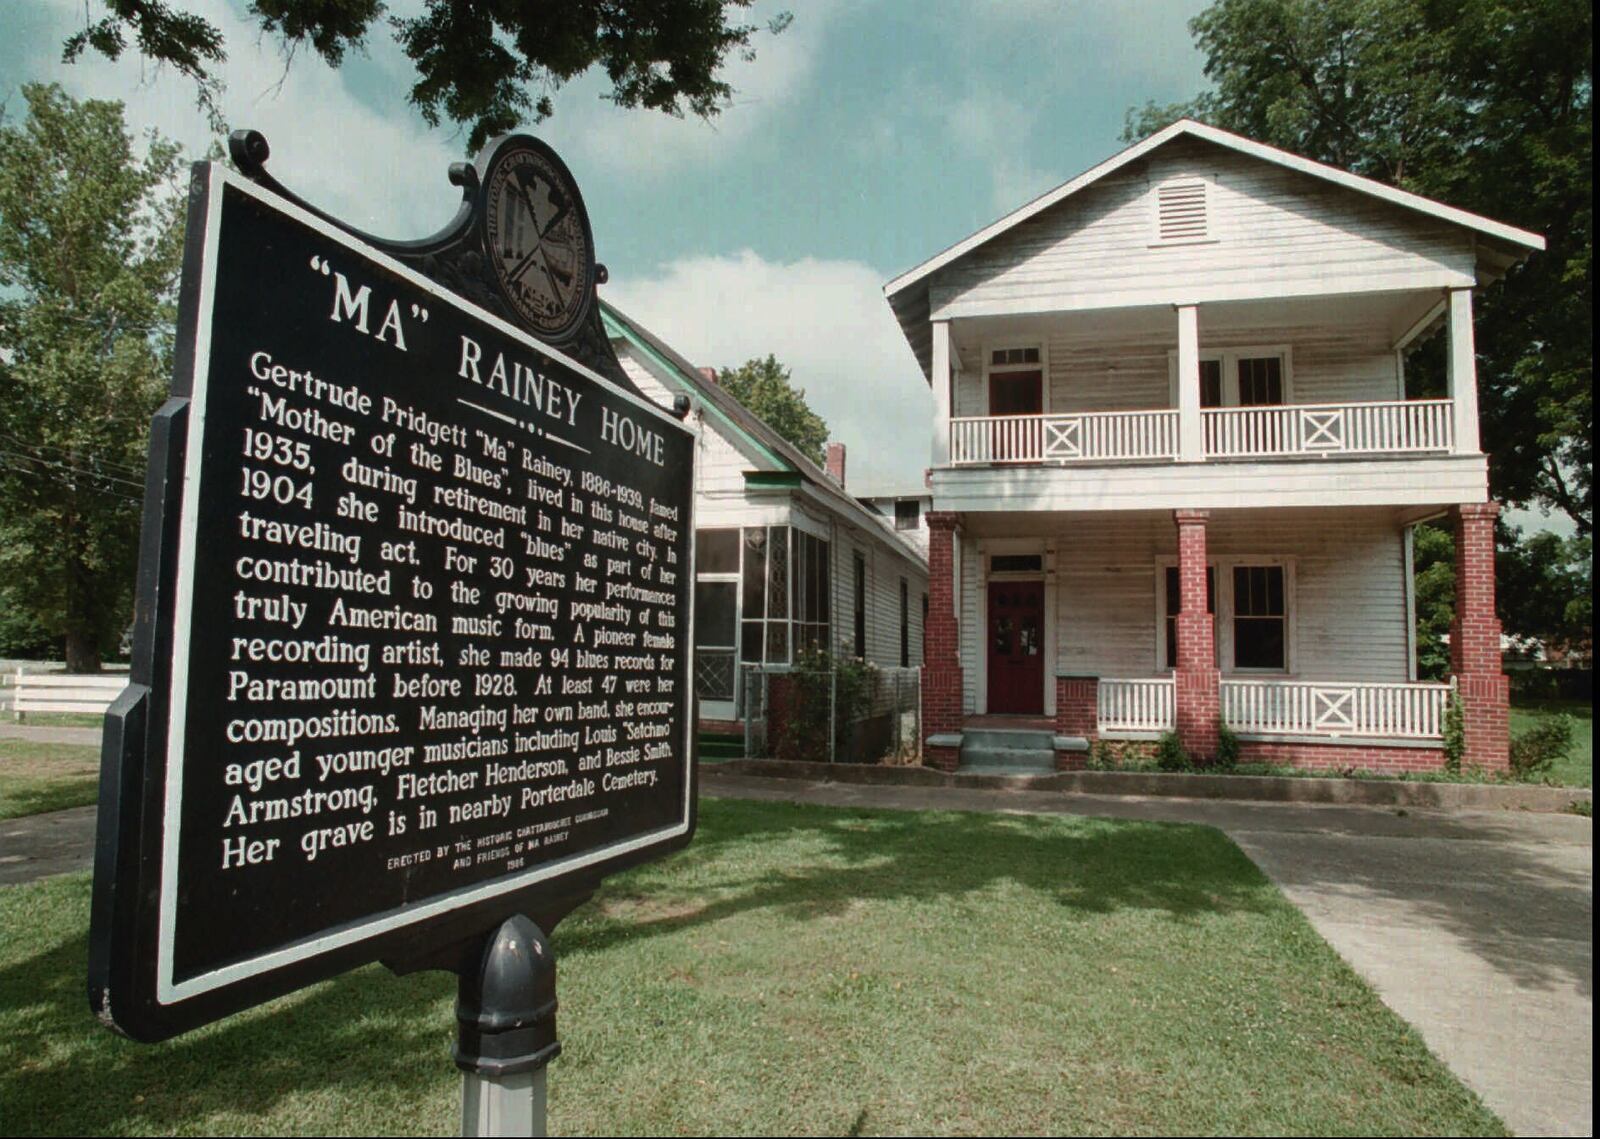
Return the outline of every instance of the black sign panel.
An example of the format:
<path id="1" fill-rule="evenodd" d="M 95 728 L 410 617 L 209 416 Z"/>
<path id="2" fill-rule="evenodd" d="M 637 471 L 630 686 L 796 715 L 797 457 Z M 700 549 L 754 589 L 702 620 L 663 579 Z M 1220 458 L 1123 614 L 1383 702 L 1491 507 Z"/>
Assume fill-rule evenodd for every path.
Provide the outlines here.
<path id="1" fill-rule="evenodd" d="M 690 711 L 693 435 L 671 416 L 215 164 L 197 169 L 183 297 L 183 347 L 173 397 L 156 422 L 147 504 L 133 685 L 107 720 L 90 993 L 100 1016 L 134 1037 L 156 1039 L 368 959 L 412 955 L 687 841 L 695 819 Z"/>

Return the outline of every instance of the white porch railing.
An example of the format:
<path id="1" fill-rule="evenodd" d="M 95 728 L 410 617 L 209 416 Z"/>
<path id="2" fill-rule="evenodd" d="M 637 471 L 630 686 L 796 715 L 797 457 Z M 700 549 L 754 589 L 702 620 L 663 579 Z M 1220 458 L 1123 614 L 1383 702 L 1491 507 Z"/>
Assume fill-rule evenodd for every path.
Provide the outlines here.
<path id="1" fill-rule="evenodd" d="M 1116 679 L 1101 678 L 1098 683 L 1097 710 L 1099 730 L 1102 735 L 1123 733 L 1136 734 L 1156 734 L 1172 729 L 1176 722 L 1175 683 L 1172 677 Z"/>
<path id="2" fill-rule="evenodd" d="M 1386 453 L 1451 452 L 1454 442 L 1451 399 L 1360 402 L 1345 404 L 1255 406 L 1205 409 L 1202 413 L 1204 455 L 1208 458 L 1227 458 Z"/>
<path id="3" fill-rule="evenodd" d="M 1347 404 L 1298 404 L 1204 409 L 1201 413 L 1203 456 L 1208 459 L 1270 458 L 1370 454 L 1436 454 L 1453 452 L 1455 441 L 1452 400 L 1361 401 Z M 1093 463 L 1122 461 L 1167 462 L 1179 457 L 1180 415 L 1175 408 L 1137 411 L 966 417 L 950 420 L 950 463 L 956 466 L 1011 462 Z"/>
<path id="4" fill-rule="evenodd" d="M 1244 735 L 1337 736 L 1430 740 L 1442 738 L 1444 716 L 1450 690 L 1447 684 L 1415 683 L 1338 683 L 1224 679 L 1221 683 L 1221 716 L 1230 729 Z"/>
<path id="5" fill-rule="evenodd" d="M 970 417 L 951 419 L 951 464 L 956 465 L 1002 462 L 1092 462 L 1175 459 L 1178 452 L 1178 411 L 1162 409 L 1145 411 Z"/>

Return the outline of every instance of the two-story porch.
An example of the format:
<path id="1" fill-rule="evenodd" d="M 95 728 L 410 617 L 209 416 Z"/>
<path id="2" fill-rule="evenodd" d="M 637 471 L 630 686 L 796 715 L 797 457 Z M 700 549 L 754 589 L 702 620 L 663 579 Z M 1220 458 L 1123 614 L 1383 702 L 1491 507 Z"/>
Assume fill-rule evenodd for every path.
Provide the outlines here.
<path id="1" fill-rule="evenodd" d="M 1246 758 L 1403 771 L 1443 764 L 1447 709 L 1459 694 L 1468 764 L 1505 765 L 1506 713 L 1493 599 L 1493 515 L 1479 439 L 1471 296 L 1542 240 L 1195 124 L 1176 124 L 890 283 L 885 290 L 934 389 L 925 724 L 929 762 L 953 767 L 969 717 L 1040 717 L 1069 766 L 1093 738 L 1147 740 L 1174 730 L 1192 755 L 1210 757 L 1224 725 L 1240 738 Z M 1452 683 L 1419 681 L 1415 659 L 1410 527 L 1441 517 L 1457 528 L 1459 626 Z M 1430 335 L 1444 338 L 1448 381 L 1434 398 L 1413 398 L 1406 381 L 1406 352 Z"/>

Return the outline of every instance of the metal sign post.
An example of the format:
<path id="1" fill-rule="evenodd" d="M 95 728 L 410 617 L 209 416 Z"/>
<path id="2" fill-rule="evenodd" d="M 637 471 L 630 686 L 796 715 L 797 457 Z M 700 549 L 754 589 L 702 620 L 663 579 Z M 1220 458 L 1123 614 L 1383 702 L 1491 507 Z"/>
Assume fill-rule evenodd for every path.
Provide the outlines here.
<path id="1" fill-rule="evenodd" d="M 539 926 L 520 914 L 505 921 L 487 940 L 477 968 L 460 973 L 457 1008 L 458 1036 L 454 1059 L 462 1072 L 462 1136 L 544 1136 L 546 1132 L 546 1066 L 561 1051 L 556 1036 L 556 970 L 553 951 Z"/>

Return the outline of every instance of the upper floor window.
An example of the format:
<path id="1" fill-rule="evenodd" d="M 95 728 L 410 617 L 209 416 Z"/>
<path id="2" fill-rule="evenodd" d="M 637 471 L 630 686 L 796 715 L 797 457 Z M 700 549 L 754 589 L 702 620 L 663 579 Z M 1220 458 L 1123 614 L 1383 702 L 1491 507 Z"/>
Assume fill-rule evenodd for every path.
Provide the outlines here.
<path id="1" fill-rule="evenodd" d="M 1201 177 L 1181 177 L 1160 183 L 1153 194 L 1153 244 L 1163 245 L 1205 242 L 1215 239 L 1210 213 L 1209 181 Z"/>
<path id="2" fill-rule="evenodd" d="M 921 519 L 920 504 L 917 499 L 900 499 L 895 502 L 895 526 L 897 530 L 915 530 L 919 528 Z"/>
<path id="3" fill-rule="evenodd" d="M 1283 405 L 1292 402 L 1292 370 L 1289 347 L 1284 346 L 1201 349 L 1199 363 L 1201 408 L 1214 408 Z M 1169 388 L 1170 406 L 1178 406 L 1176 351 L 1169 353 Z"/>

